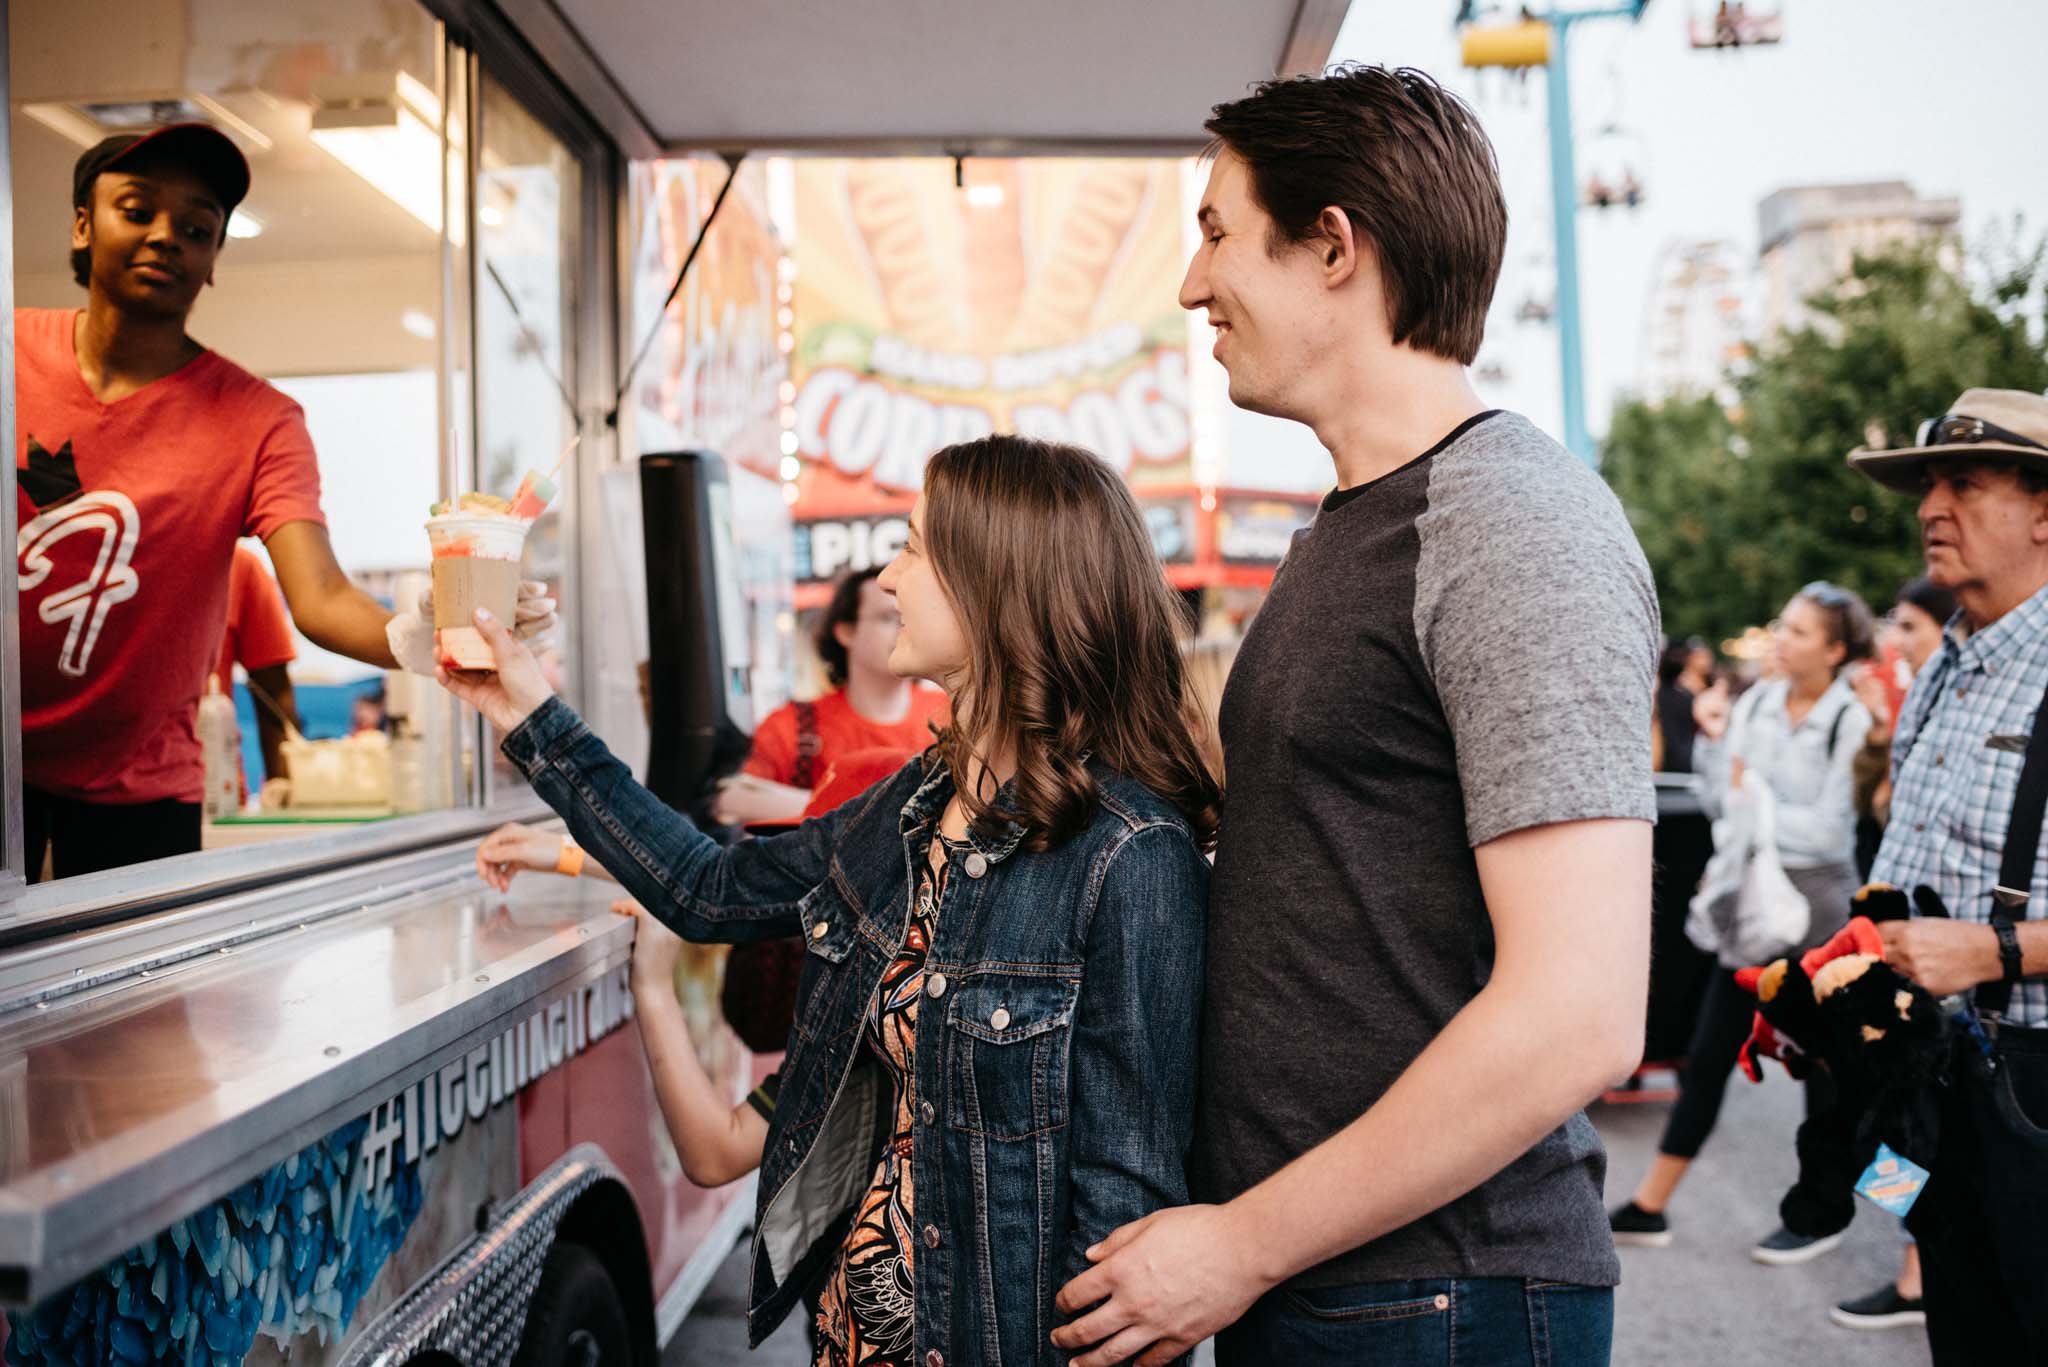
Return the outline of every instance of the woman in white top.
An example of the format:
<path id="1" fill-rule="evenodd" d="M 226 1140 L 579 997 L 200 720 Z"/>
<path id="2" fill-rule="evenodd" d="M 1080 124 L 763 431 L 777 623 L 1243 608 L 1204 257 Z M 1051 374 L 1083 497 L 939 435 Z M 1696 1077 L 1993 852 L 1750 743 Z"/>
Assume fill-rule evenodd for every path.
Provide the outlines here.
<path id="1" fill-rule="evenodd" d="M 1843 673 L 1871 653 L 1875 627 L 1868 609 L 1856 594 L 1821 580 L 1799 590 L 1774 625 L 1774 677 L 1741 696 L 1722 718 L 1703 708 L 1694 761 L 1711 805 L 1740 786 L 1747 771 L 1760 775 L 1775 798 L 1777 853 L 1788 877 L 1811 906 L 1809 934 L 1795 952 L 1825 940 L 1844 925 L 1859 882 L 1853 861 L 1855 830 L 1852 765 L 1872 722 Z M 1732 966 L 1723 964 L 1710 978 L 1673 1109 L 1654 1162 L 1630 1202 L 1610 1218 L 1616 1242 L 1662 1247 L 1673 1238 L 1664 1209 L 1714 1126 L 1727 1083 L 1753 1019 L 1755 999 L 1734 985 Z M 1836 1246 L 1840 1233 L 1808 1238 L 1781 1228 L 1751 1250 L 1756 1260 L 1775 1264 L 1804 1261 Z M 1829 1100 L 1824 1074 L 1808 1082 L 1809 1113 Z"/>

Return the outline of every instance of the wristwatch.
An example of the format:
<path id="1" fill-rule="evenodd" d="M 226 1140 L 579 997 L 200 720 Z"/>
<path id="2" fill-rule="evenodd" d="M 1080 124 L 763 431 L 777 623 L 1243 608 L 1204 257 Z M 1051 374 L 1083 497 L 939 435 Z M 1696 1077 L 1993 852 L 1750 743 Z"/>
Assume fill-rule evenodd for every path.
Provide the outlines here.
<path id="1" fill-rule="evenodd" d="M 2023 977 L 2023 957 L 2014 922 L 2000 918 L 1992 921 L 1993 928 L 1997 934 L 2004 981 L 2011 983 L 2017 982 Z"/>
<path id="2" fill-rule="evenodd" d="M 572 877 L 576 877 L 580 875 L 585 859 L 585 852 L 568 834 L 562 836 L 562 846 L 555 869 L 557 873 Z"/>

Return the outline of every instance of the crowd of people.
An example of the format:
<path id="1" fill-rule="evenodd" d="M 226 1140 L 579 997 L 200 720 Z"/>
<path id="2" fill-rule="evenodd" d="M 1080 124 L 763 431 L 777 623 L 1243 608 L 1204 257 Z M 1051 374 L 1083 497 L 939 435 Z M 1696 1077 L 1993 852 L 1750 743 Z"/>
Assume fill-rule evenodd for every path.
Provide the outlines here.
<path id="1" fill-rule="evenodd" d="M 1656 716 L 1661 770 L 1699 775 L 1702 803 L 1720 817 L 1751 772 L 1769 789 L 1774 806 L 1773 854 L 1809 907 L 1808 929 L 1787 951 L 1807 951 L 1830 940 L 1846 921 L 1854 891 L 1869 878 L 1889 813 L 1892 726 L 1912 680 L 1934 654 L 1955 608 L 1955 595 L 1923 576 L 1902 585 L 1889 612 L 1877 621 L 1858 594 L 1823 581 L 1804 586 L 1771 626 L 1771 648 L 1748 675 L 1720 664 L 1712 646 L 1696 638 L 1669 644 L 1662 657 Z M 1748 957 L 1712 942 L 1701 947 L 1717 955 L 1680 1078 L 1679 1094 L 1652 1166 L 1610 1221 L 1618 1244 L 1662 1248 L 1675 1240 L 1667 1206 L 1714 1126 L 1741 1048 L 1750 1036 L 1756 998 L 1736 983 Z M 1913 1328 L 1925 1323 L 1917 1252 L 1909 1238 L 1897 1280 L 1835 1306 L 1831 1318 L 1848 1328 Z M 1821 1256 L 1841 1244 L 1842 1230 L 1810 1231 L 1779 1227 L 1754 1245 L 1750 1256 L 1765 1265 L 1791 1265 Z M 1746 861 L 1738 826 L 1722 825 L 1718 884 L 1700 889 L 1709 898 L 1735 898 Z M 1805 1078 L 1810 1113 L 1834 1100 L 1829 1075 L 1819 1070 Z"/>
<path id="2" fill-rule="evenodd" d="M 1901 1004 L 1942 998 L 1954 1053 L 1921 1109 L 1939 1112 L 1941 1153 L 1906 1222 L 1920 1252 L 1891 1295 L 1924 1316 L 1937 1363 L 1983 1363 L 2048 1343 L 2048 1176 L 2031 1116 L 2048 1117 L 2048 966 L 2039 837 L 2048 748 L 2034 718 L 2048 679 L 2048 398 L 1968 392 L 1912 447 L 1850 456 L 1869 478 L 1918 500 L 1928 568 L 1880 630 L 1857 595 L 1826 581 L 1801 587 L 1780 613 L 1767 677 L 1740 692 L 1695 645 L 1659 657 L 1652 578 L 1618 503 L 1593 472 L 1520 416 L 1484 407 L 1469 384 L 1507 226 L 1493 150 L 1468 108 L 1418 71 L 1357 68 L 1271 83 L 1214 111 L 1215 152 L 1181 304 L 1207 314 L 1235 404 L 1307 424 L 1332 456 L 1335 489 L 1293 545 L 1232 663 L 1217 719 L 1227 794 L 1193 715 L 1175 604 L 1127 487 L 1086 450 L 1000 435 L 935 453 L 902 551 L 826 629 L 848 658 L 843 705 L 862 727 L 914 727 L 902 680 L 932 679 L 946 696 L 901 766 L 827 810 L 783 761 L 825 753 L 825 708 L 764 728 L 760 769 L 795 829 L 724 843 L 654 798 L 560 698 L 505 623 L 477 614 L 497 669 L 439 676 L 504 734 L 503 748 L 569 833 L 503 832 L 478 853 L 483 875 L 502 889 L 523 869 L 603 874 L 631 895 L 636 999 L 662 1109 L 692 1175 L 709 1182 L 760 1172 L 748 1326 L 756 1343 L 804 1302 L 817 1364 L 1175 1363 L 1213 1335 L 1220 1364 L 1607 1362 L 1621 1239 L 1671 1240 L 1667 1206 L 1712 1128 L 1731 1069 L 1773 1050 L 1807 1076 L 1811 1108 L 1839 1115 L 1864 1036 L 1774 1035 L 1758 1022 L 1760 958 L 1784 955 L 1831 984 L 1885 963 Z M 1604 1152 L 1582 1108 L 1641 1059 L 1649 979 L 1654 759 L 1693 770 L 1731 833 L 1692 910 L 1718 960 L 1659 1156 L 1624 1207 L 1603 1206 Z M 793 944 L 802 959 L 778 1078 L 735 1108 L 705 1077 L 672 999 L 678 940 Z M 1816 1257 L 1835 1238 L 1787 1201 L 1785 1225 L 1756 1246 L 1768 1262 Z M 1924 914 L 1854 922 L 1864 858 Z"/>
<path id="3" fill-rule="evenodd" d="M 1752 1035 L 1756 998 L 1738 971 L 1764 957 L 1743 934 L 1746 914 L 1764 900 L 1748 880 L 1760 862 L 1780 868 L 1797 897 L 1804 928 L 1769 951 L 1810 957 L 1837 939 L 1847 915 L 1865 904 L 1858 886 L 1907 889 L 1922 915 L 1881 926 L 1884 957 L 1950 1008 L 1965 1039 L 1934 1105 L 1940 1116 L 1939 1167 L 1908 1215 L 1901 1267 L 1894 1281 L 1833 1307 L 1834 1322 L 1863 1330 L 1926 1326 L 1938 1362 L 1984 1362 L 1997 1346 L 2045 1345 L 2038 1175 L 2048 1150 L 2033 1117 L 2048 1118 L 2048 1094 L 2036 1060 L 2048 1018 L 2038 997 L 2039 947 L 2025 921 L 2044 893 L 2039 818 L 2048 769 L 2036 756 L 2048 655 L 2048 398 L 2009 391 L 1971 390 L 1926 428 L 1917 447 L 1852 455 L 1851 462 L 1886 488 L 1917 497 L 1928 573 L 1903 585 L 1880 623 L 1855 593 L 1823 581 L 1801 588 L 1771 627 L 1769 653 L 1746 674 L 1722 667 L 1704 641 L 1666 646 L 1653 722 L 1662 769 L 1693 774 L 1715 825 L 1716 853 L 1693 899 L 1688 935 L 1717 960 L 1682 1067 L 1678 1097 L 1651 1167 L 1609 1219 L 1617 1243 L 1667 1248 L 1676 1234 L 1667 1208 L 1716 1119 L 1727 1082 Z M 1780 1208 L 1786 1222 L 1750 1250 L 1765 1265 L 1803 1263 L 1839 1246 L 1850 1203 L 1799 1201 L 1796 1187 Z M 1831 1068 L 1807 1071 L 1808 1119 L 1836 1102 Z M 1759 803 L 1771 809 L 1767 827 L 1754 825 Z M 1923 1271 L 1922 1242 L 1939 1250 Z"/>

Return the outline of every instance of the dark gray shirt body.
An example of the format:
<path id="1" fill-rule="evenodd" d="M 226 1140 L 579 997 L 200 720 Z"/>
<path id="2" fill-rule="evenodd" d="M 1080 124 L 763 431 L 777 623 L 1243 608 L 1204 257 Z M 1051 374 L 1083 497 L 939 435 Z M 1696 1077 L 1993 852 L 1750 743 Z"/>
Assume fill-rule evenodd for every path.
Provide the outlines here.
<path id="1" fill-rule="evenodd" d="M 1591 818 L 1655 818 L 1649 747 L 1658 623 L 1652 578 L 1620 506 L 1598 476 L 1520 416 L 1498 412 L 1469 422 L 1427 454 L 1368 485 L 1335 495 L 1296 539 L 1242 645 L 1226 688 L 1221 715 L 1228 793 L 1212 891 L 1201 1091 L 1191 1172 L 1196 1200 L 1232 1198 L 1365 1113 L 1489 979 L 1495 950 L 1473 848 L 1524 827 Z M 1430 1215 L 1301 1275 L 1300 1286 L 1459 1276 L 1515 1276 L 1612 1286 L 1620 1275 L 1601 1198 L 1605 1152 L 1581 1113 L 1478 1188 Z"/>

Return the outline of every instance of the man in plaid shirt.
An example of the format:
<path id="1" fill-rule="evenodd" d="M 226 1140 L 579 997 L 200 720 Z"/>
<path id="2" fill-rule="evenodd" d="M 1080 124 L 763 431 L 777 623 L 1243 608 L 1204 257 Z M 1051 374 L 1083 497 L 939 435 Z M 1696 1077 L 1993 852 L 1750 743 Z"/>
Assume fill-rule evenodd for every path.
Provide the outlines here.
<path id="1" fill-rule="evenodd" d="M 2036 850 L 2024 903 L 2010 908 L 2011 934 L 1995 930 L 1990 917 L 2026 749 L 2048 686 L 2048 398 L 2016 391 L 1969 390 L 1908 449 L 1854 453 L 1849 463 L 1890 489 L 1917 494 L 1929 579 L 1953 592 L 1960 605 L 1939 651 L 1916 678 L 1901 710 L 1894 742 L 1892 815 L 1872 877 L 1903 889 L 1931 888 L 1949 908 L 1951 919 L 1920 917 L 1883 926 L 1887 960 L 1937 997 L 1971 993 L 1997 1036 L 1999 1077 L 1960 1070 L 1943 1098 L 1941 1147 L 1932 1177 L 1907 1221 L 1922 1249 L 1928 1333 L 1937 1365 L 2015 1360 L 2041 1360 L 2048 1351 L 2048 1130 L 2048 1073 L 2048 864 Z M 1991 1013 L 1983 1001 L 1988 984 L 2009 984 L 2009 1005 Z M 2002 1111 L 1994 1091 L 2010 1080 L 2014 1107 Z"/>

